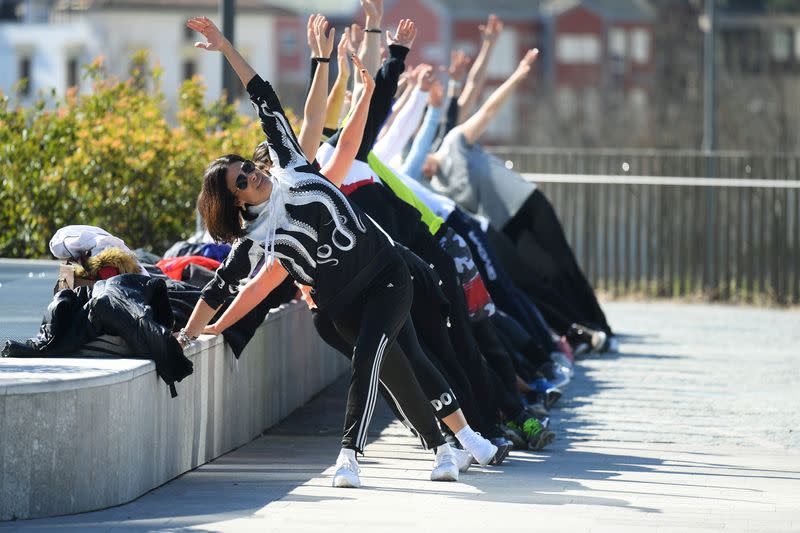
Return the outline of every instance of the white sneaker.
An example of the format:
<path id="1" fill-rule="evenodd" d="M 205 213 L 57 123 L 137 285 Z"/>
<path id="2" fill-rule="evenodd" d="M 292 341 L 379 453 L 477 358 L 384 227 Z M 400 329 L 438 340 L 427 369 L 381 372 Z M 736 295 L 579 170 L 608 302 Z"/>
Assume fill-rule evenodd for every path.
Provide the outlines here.
<path id="1" fill-rule="evenodd" d="M 473 431 L 464 436 L 463 440 L 459 439 L 465 450 L 469 452 L 481 466 L 485 466 L 489 464 L 497 452 L 497 447 L 488 440 L 484 438 L 479 434 Z"/>
<path id="2" fill-rule="evenodd" d="M 451 448 L 447 443 L 438 447 L 436 453 L 433 467 L 430 478 L 433 481 L 458 481 L 459 474 L 459 470 L 452 453 Z"/>
<path id="3" fill-rule="evenodd" d="M 457 466 L 460 473 L 466 472 L 472 464 L 473 458 L 471 454 L 465 450 L 458 449 L 451 446 L 451 450 Z"/>
<path id="4" fill-rule="evenodd" d="M 343 449 L 338 458 L 336 464 L 336 471 L 333 478 L 332 486 L 340 488 L 358 488 L 361 486 L 360 482 L 358 465 L 354 451 L 347 449 Z"/>

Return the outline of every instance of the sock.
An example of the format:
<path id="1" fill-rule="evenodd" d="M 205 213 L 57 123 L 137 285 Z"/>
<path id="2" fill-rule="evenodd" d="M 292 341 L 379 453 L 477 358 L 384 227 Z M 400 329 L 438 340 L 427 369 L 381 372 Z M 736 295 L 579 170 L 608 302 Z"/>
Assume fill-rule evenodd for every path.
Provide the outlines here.
<path id="1" fill-rule="evenodd" d="M 466 447 L 465 442 L 473 441 L 477 438 L 477 434 L 473 431 L 469 425 L 464 425 L 466 426 L 454 434 L 455 436 L 460 443 Z"/>

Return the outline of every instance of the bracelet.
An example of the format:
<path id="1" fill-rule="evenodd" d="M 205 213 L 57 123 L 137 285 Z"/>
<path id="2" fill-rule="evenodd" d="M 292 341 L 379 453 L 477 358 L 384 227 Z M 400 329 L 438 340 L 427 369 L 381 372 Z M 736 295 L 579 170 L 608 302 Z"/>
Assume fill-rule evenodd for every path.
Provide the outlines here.
<path id="1" fill-rule="evenodd" d="M 187 332 L 185 328 L 183 328 L 178 332 L 177 339 L 181 346 L 184 347 L 188 345 L 198 337 L 190 337 Z"/>
<path id="2" fill-rule="evenodd" d="M 330 58 L 322 57 L 313 57 L 311 58 L 312 62 L 323 63 L 328 63 L 330 62 Z"/>
<path id="3" fill-rule="evenodd" d="M 378 34 L 382 33 L 382 30 L 379 28 L 372 28 L 370 29 L 365 29 L 364 31 L 367 33 L 378 33 Z"/>

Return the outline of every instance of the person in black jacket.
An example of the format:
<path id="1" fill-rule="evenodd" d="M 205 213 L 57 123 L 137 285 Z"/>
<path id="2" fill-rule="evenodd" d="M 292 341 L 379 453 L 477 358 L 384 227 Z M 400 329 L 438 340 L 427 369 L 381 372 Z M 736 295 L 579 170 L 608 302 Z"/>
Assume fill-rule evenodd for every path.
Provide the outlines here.
<path id="1" fill-rule="evenodd" d="M 208 50 L 222 51 L 247 88 L 269 142 L 270 158 L 274 165 L 269 174 L 259 171 L 252 162 L 234 154 L 220 157 L 208 166 L 198 203 L 212 237 L 228 241 L 242 234 L 242 206 L 254 206 L 255 221 L 264 227 L 266 250 L 265 266 L 239 294 L 236 300 L 215 324 L 203 331 L 217 335 L 247 312 L 289 275 L 295 282 L 312 287 L 311 294 L 317 306 L 329 316 L 340 335 L 355 346 L 342 442 L 333 484 L 340 487 L 360 487 L 355 453 L 363 452 L 385 358 L 406 358 L 394 339 L 407 328 L 412 296 L 411 277 L 393 242 L 372 219 L 350 203 L 340 191 L 306 159 L 271 85 L 259 77 L 208 18 L 202 17 L 189 20 L 188 26 L 203 34 L 207 41 L 195 45 Z M 468 450 L 484 465 L 493 457 L 497 449 L 466 426 L 455 397 L 451 398 L 452 418 L 462 423 L 456 434 Z M 453 457 L 440 432 L 431 429 L 428 433 L 437 452 L 432 479 L 458 479 Z M 209 305 L 200 303 L 181 337 L 187 339 L 214 314 Z M 342 153 L 326 167 L 329 172 L 345 173 L 355 153 Z M 415 31 L 412 21 L 403 20 L 395 37 L 400 41 L 412 38 Z M 362 68 L 363 98 L 370 99 L 372 81 Z M 412 372 L 402 386 L 420 388 Z M 365 117 L 353 115 L 350 121 L 363 127 Z M 437 426 L 431 409 L 428 414 L 429 427 Z"/>

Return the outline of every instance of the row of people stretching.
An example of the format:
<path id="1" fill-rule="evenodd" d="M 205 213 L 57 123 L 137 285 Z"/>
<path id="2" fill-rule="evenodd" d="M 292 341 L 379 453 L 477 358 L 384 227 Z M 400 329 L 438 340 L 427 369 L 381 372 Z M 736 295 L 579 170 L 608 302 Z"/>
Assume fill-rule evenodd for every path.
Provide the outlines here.
<path id="1" fill-rule="evenodd" d="M 255 148 L 252 160 L 233 153 L 215 159 L 206 170 L 197 206 L 212 239 L 232 243 L 232 251 L 205 289 L 185 328 L 177 336 L 184 345 L 201 333 L 218 334 L 238 321 L 274 291 L 295 284 L 311 310 L 316 328 L 323 340 L 352 361 L 341 447 L 332 483 L 337 487 L 360 487 L 357 454 L 363 453 L 379 391 L 396 414 L 435 455 L 431 480 L 452 482 L 473 462 L 499 465 L 513 447 L 540 450 L 554 439 L 547 413 L 571 375 L 571 351 L 608 349 L 614 339 L 592 291 L 576 263 L 551 206 L 535 186 L 496 162 L 475 144 L 510 93 L 530 72 L 538 51 L 528 51 L 513 74 L 469 117 L 469 108 L 480 89 L 485 63 L 502 25 L 494 16 L 481 29 L 485 42 L 460 95 L 458 79 L 466 72 L 464 56 L 456 55 L 451 66 L 446 125 L 441 124 L 444 90 L 426 66 L 405 78 L 409 87 L 396 102 L 395 97 L 417 29 L 411 20 L 401 20 L 382 54 L 382 0 L 364 0 L 366 32 L 349 29 L 338 44 L 338 77 L 328 95 L 329 62 L 336 34 L 320 14 L 309 18 L 308 38 L 312 53 L 312 76 L 301 130 L 296 136 L 270 83 L 258 76 L 209 18 L 193 18 L 186 24 L 205 38 L 195 46 L 223 53 L 248 91 L 267 139 Z M 350 108 L 340 123 L 349 72 L 348 55 L 356 70 Z M 211 324 L 213 317 L 232 293 L 236 300 Z M 442 137 L 438 150 L 429 154 L 437 135 Z"/>

